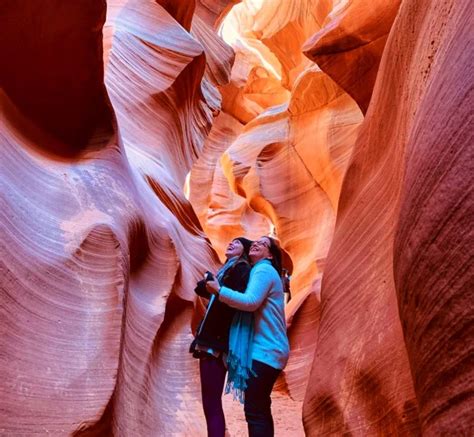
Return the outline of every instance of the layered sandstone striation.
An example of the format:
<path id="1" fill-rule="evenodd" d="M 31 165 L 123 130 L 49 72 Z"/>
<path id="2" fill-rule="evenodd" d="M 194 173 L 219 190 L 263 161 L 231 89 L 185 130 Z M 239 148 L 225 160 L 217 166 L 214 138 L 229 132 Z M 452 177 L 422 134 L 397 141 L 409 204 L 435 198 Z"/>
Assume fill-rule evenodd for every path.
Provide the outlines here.
<path id="1" fill-rule="evenodd" d="M 323 280 L 319 338 L 304 407 L 305 428 L 308 435 L 353 433 L 363 435 L 465 435 L 473 430 L 472 403 L 472 363 L 468 363 L 470 337 L 472 343 L 472 277 L 472 235 L 467 222 L 472 219 L 473 197 L 468 185 L 472 182 L 472 116 L 469 111 L 473 85 L 461 78 L 472 67 L 472 49 L 468 48 L 466 37 L 472 7 L 468 1 L 437 2 L 407 1 L 402 4 L 385 47 L 370 105 L 354 148 L 354 154 L 342 187 L 337 223 Z"/>
<path id="2" fill-rule="evenodd" d="M 0 434 L 11 435 L 139 436 L 205 435 L 196 361 L 188 353 L 192 332 L 206 305 L 192 290 L 205 269 L 216 270 L 229 240 L 242 234 L 253 238 L 273 232 L 280 239 L 291 274 L 292 297 L 286 308 L 291 358 L 275 388 L 276 436 L 306 435 L 468 435 L 472 429 L 472 230 L 472 82 L 472 49 L 469 45 L 472 9 L 469 1 L 388 0 L 369 3 L 362 0 L 241 1 L 233 0 L 86 0 L 79 2 L 14 0 L 0 5 L 0 59 L 5 60 L 0 71 L 0 277 L 1 333 Z M 241 405 L 225 403 L 230 435 L 244 435 Z"/>
<path id="3" fill-rule="evenodd" d="M 472 179 L 474 172 L 472 86 L 473 49 L 469 41 L 469 34 L 472 27 L 473 6 L 470 2 L 465 1 L 426 6 L 426 15 L 417 17 L 414 26 L 419 27 L 425 41 L 421 49 L 423 62 L 418 73 L 418 82 L 426 81 L 426 87 L 414 116 L 406 145 L 407 160 L 394 243 L 394 274 L 401 321 L 419 407 L 421 428 L 424 435 L 469 435 L 474 428 L 474 402 L 472 396 L 474 373 L 472 362 L 473 346 L 473 293 L 474 289 L 473 258 L 473 238 L 474 198 L 472 188 Z M 409 14 L 412 10 L 406 5 L 404 13 Z"/>
<path id="4" fill-rule="evenodd" d="M 79 4 L 50 1 L 35 5 L 30 2 L 12 2 L 2 6 L 1 58 L 11 60 L 1 73 L 2 253 L 2 355 L 9 359 L 2 362 L 1 405 L 1 429 L 5 434 L 108 435 L 165 435 L 173 430 L 183 433 L 203 430 L 203 417 L 180 416 L 179 411 L 200 411 L 199 388 L 193 383 L 198 375 L 195 362 L 185 354 L 192 337 L 190 323 L 194 305 L 193 285 L 204 269 L 215 268 L 217 259 L 182 191 L 183 182 L 202 146 L 219 104 L 219 94 L 205 70 L 225 72 L 232 59 L 222 57 L 221 66 L 207 66 L 203 45 L 176 21 L 186 25 L 185 3 L 170 13 L 160 4 L 144 1 L 110 2 L 111 11 L 105 80 L 102 58 L 102 29 L 106 16 L 106 2 L 86 1 Z"/>

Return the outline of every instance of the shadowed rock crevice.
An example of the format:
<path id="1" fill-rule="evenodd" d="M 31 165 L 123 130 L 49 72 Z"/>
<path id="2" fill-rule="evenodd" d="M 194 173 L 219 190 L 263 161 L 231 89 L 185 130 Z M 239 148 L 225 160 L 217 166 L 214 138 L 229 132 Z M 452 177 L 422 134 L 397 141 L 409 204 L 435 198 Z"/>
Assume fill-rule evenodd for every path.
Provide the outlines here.
<path id="1" fill-rule="evenodd" d="M 169 191 L 161 186 L 160 184 L 150 177 L 147 177 L 147 182 L 161 201 L 170 211 L 173 215 L 188 232 L 195 235 L 204 235 L 199 221 L 195 213 L 190 204 L 186 201 L 182 195 L 178 198 L 175 193 Z"/>
<path id="2" fill-rule="evenodd" d="M 150 253 L 150 248 L 148 240 L 148 234 L 145 223 L 140 217 L 130 224 L 129 239 L 130 265 L 130 275 L 132 276 L 138 273 L 144 265 Z"/>
<path id="3" fill-rule="evenodd" d="M 48 0 L 47 4 L 25 0 L 3 2 L 0 12 L 1 25 L 0 36 L 0 57 L 9 62 L 3 62 L 0 71 L 0 86 L 21 112 L 40 128 L 57 140 L 41 144 L 46 151 L 64 157 L 73 157 L 87 150 L 100 148 L 107 144 L 90 144 L 98 131 L 103 138 L 113 134 L 113 114 L 103 82 L 102 39 L 102 27 L 105 21 L 106 1 L 78 2 L 67 6 L 61 1 Z"/>
<path id="4" fill-rule="evenodd" d="M 70 435 L 73 437 L 113 437 L 114 435 L 112 430 L 113 410 L 114 398 L 113 394 L 103 413 L 98 421 L 92 424 L 82 424 Z"/>

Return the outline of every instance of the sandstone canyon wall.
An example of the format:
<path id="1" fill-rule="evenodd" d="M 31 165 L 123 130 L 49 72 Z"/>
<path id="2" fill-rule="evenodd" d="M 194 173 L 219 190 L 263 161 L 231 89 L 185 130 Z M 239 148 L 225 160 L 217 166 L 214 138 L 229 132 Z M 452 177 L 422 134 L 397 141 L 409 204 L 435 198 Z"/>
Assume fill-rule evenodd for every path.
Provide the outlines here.
<path id="1" fill-rule="evenodd" d="M 357 435 L 468 435 L 474 430 L 472 409 L 472 352 L 472 235 L 468 223 L 473 218 L 472 164 L 472 81 L 460 78 L 472 65 L 472 48 L 468 47 L 467 36 L 472 9 L 470 2 L 456 1 L 440 2 L 404 1 L 391 30 L 383 55 L 369 108 L 354 148 L 353 157 L 342 187 L 336 228 L 323 280 L 319 338 L 304 407 L 305 429 L 309 435 L 342 434 L 346 432 Z M 359 84 L 348 84 L 355 94 Z"/>
<path id="2" fill-rule="evenodd" d="M 1 332 L 0 435 L 150 436 L 205 435 L 196 361 L 187 352 L 195 325 L 205 306 L 191 291 L 204 270 L 217 268 L 229 239 L 245 234 L 253 238 L 272 232 L 280 239 L 291 274 L 292 298 L 286 309 L 292 356 L 276 386 L 279 396 L 273 408 L 287 420 L 303 424 L 306 435 L 469 435 L 473 429 L 472 380 L 472 176 L 472 47 L 468 44 L 473 12 L 468 0 L 377 0 L 369 4 L 364 0 L 233 1 L 219 0 L 82 0 L 78 2 L 7 0 L 0 5 L 0 131 L 1 230 L 0 234 Z M 277 436 L 287 436 L 290 428 L 277 427 Z M 230 425 L 230 435 L 246 435 Z"/>
<path id="3" fill-rule="evenodd" d="M 106 3 L 94 1 L 7 2 L 1 5 L 2 30 L 1 51 L 9 67 L 2 69 L 2 117 L 1 136 L 2 192 L 2 357 L 8 357 L 2 364 L 1 405 L 1 429 L 7 435 L 59 434 L 66 435 L 165 435 L 171 432 L 201 432 L 204 426 L 202 416 L 180 415 L 184 411 L 200 411 L 199 390 L 193 382 L 199 376 L 194 362 L 185 355 L 192 336 L 190 322 L 194 305 L 193 285 L 204 269 L 217 267 L 217 259 L 182 191 L 185 177 L 210 128 L 218 103 L 218 93 L 208 75 L 203 45 L 185 29 L 187 5 L 174 9 L 177 19 L 156 2 L 136 1 L 108 3 L 115 13 L 105 75 L 102 58 L 102 29 L 106 16 Z M 222 72 L 230 60 L 222 58 Z"/>

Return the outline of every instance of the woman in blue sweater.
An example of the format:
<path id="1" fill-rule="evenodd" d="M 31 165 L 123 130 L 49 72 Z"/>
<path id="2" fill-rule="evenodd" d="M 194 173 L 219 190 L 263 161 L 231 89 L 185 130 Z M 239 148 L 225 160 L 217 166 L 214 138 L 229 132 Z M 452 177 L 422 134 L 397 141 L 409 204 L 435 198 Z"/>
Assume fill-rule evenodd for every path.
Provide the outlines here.
<path id="1" fill-rule="evenodd" d="M 243 312 L 253 312 L 253 320 L 250 324 L 233 322 L 230 333 L 228 366 L 229 364 L 228 387 L 245 390 L 244 410 L 250 437 L 270 437 L 274 435 L 274 427 L 271 412 L 271 393 L 276 379 L 288 361 L 289 349 L 284 311 L 284 295 L 281 274 L 281 251 L 276 241 L 272 238 L 264 236 L 252 244 L 249 253 L 250 260 L 253 265 L 247 287 L 244 294 L 225 286 L 221 286 L 215 281 L 207 282 L 207 290 L 218 297 L 219 301 Z"/>

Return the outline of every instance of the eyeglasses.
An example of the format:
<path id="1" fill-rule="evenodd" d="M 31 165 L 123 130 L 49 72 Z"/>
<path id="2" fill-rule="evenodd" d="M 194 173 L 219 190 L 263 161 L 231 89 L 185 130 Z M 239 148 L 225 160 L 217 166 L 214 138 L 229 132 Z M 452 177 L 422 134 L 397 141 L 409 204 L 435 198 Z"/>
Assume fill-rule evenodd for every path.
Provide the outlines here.
<path id="1" fill-rule="evenodd" d="M 251 246 L 263 246 L 267 248 L 268 249 L 270 249 L 270 244 L 265 240 L 256 240 L 258 241 L 254 241 Z"/>

